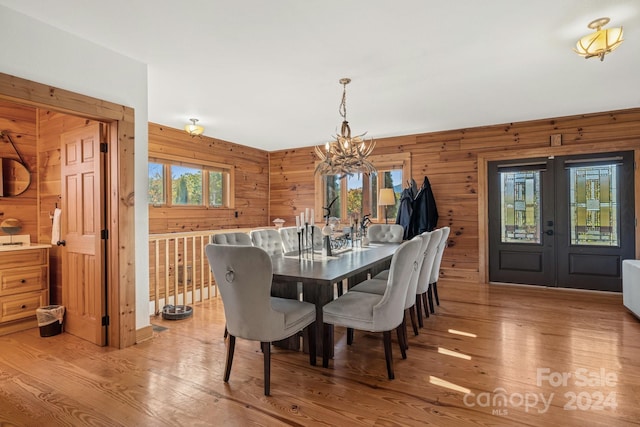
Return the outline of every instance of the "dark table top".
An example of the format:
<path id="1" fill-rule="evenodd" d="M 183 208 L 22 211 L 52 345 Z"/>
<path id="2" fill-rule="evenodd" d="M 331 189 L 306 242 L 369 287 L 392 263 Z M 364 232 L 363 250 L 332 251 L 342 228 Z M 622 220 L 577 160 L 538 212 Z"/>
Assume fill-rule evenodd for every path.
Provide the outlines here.
<path id="1" fill-rule="evenodd" d="M 315 254 L 312 260 L 309 254 L 299 260 L 297 253 L 272 256 L 273 279 L 279 281 L 304 281 L 325 284 L 332 284 L 355 274 L 368 270 L 377 263 L 391 259 L 395 251 L 401 244 L 395 243 L 372 243 L 367 247 L 361 247 L 352 248 L 329 257 L 324 257 L 320 254 Z"/>

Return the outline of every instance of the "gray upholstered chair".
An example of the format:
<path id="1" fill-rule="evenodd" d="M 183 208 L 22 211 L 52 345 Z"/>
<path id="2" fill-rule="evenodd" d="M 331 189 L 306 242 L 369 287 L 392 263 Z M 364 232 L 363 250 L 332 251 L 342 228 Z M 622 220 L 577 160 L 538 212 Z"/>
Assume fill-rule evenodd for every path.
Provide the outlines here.
<path id="1" fill-rule="evenodd" d="M 442 233 L 442 229 L 437 229 L 430 232 L 422 233 L 430 235 L 430 240 L 424 252 L 424 258 L 418 279 L 416 294 L 416 308 L 419 326 L 423 328 L 424 324 L 422 313 L 425 317 L 429 317 L 429 312 L 434 313 L 433 305 L 433 301 L 430 290 L 430 281 L 431 273 L 436 256 L 438 247 Z"/>
<path id="2" fill-rule="evenodd" d="M 245 245 L 252 246 L 251 238 L 248 233 L 240 232 L 230 232 L 228 233 L 215 234 L 211 236 L 211 243 L 229 245 Z"/>
<path id="3" fill-rule="evenodd" d="M 373 332 L 383 332 L 383 337 L 388 378 L 393 380 L 394 376 L 391 343 L 391 331 L 397 329 L 398 336 L 402 357 L 406 358 L 405 348 L 399 327 L 403 324 L 404 314 L 404 308 L 411 276 L 417 268 L 416 258 L 420 250 L 421 244 L 420 240 L 411 240 L 400 245 L 392 257 L 390 272 L 385 291 L 383 295 L 363 292 L 347 292 L 340 297 L 330 302 L 323 307 L 323 366 L 328 368 L 328 361 L 331 353 L 330 348 L 333 344 L 331 340 L 332 336 L 329 325 L 333 325 Z"/>
<path id="4" fill-rule="evenodd" d="M 298 250 L 298 236 L 297 227 L 293 226 L 294 227 L 283 227 L 278 230 L 281 236 L 284 252 L 294 252 Z M 313 246 L 315 250 L 322 250 L 322 234 L 320 228 L 314 225 L 313 228 L 313 236 L 314 244 Z"/>
<path id="5" fill-rule="evenodd" d="M 261 248 L 250 246 L 234 246 L 210 244 L 205 247 L 206 254 L 223 302 L 229 337 L 224 378 L 225 383 L 229 380 L 233 358 L 236 337 L 260 342 L 264 357 L 264 395 L 270 395 L 270 343 L 290 337 L 306 328 L 309 335 L 309 356 L 311 365 L 316 365 L 315 330 L 316 308 L 313 304 L 292 299 L 279 298 L 270 296 L 272 274 L 272 260 L 268 253 Z"/>
<path id="6" fill-rule="evenodd" d="M 251 240 L 254 246 L 262 248 L 270 255 L 274 255 L 283 253 L 283 246 L 282 239 L 279 232 L 274 229 L 259 229 L 257 230 L 252 230 L 250 233 Z"/>
<path id="7" fill-rule="evenodd" d="M 435 299 L 437 305 L 439 305 L 439 299 L 438 295 L 437 286 L 438 279 L 440 275 L 440 270 L 443 253 L 445 249 L 448 245 L 448 239 L 450 232 L 450 227 L 441 227 L 442 234 L 433 266 L 430 277 L 430 288 L 432 288 Z"/>
<path id="8" fill-rule="evenodd" d="M 404 226 L 397 224 L 371 224 L 367 230 L 367 236 L 370 242 L 375 243 L 402 243 L 404 236 Z M 389 263 L 381 264 L 373 268 L 369 272 L 372 277 L 378 274 L 379 272 L 389 268 Z"/>
<path id="9" fill-rule="evenodd" d="M 251 246 L 252 244 L 250 235 L 246 233 L 242 232 L 230 232 L 228 233 L 215 234 L 211 236 L 211 243 L 226 245 L 231 245 L 235 246 L 240 245 Z M 228 331 L 225 325 L 224 338 L 228 337 Z"/>
<path id="10" fill-rule="evenodd" d="M 370 242 L 384 242 L 399 243 L 403 241 L 404 229 L 402 225 L 396 224 L 373 224 L 368 227 L 367 236 Z"/>
<path id="11" fill-rule="evenodd" d="M 403 322 L 402 332 L 406 332 L 406 315 L 409 314 L 412 324 L 414 335 L 419 335 L 416 311 L 416 293 L 418 278 L 420 273 L 420 269 L 424 260 L 424 254 L 431 237 L 429 233 L 423 233 L 422 235 L 416 236 L 413 239 L 419 240 L 421 244 L 420 249 L 416 257 L 417 268 L 411 275 L 404 307 L 405 311 L 405 319 Z M 386 290 L 388 275 L 385 279 L 377 278 L 373 278 L 365 281 L 351 288 L 349 292 L 366 292 L 383 295 Z M 405 335 L 405 344 L 408 342 Z M 348 340 L 353 340 L 348 335 Z M 409 348 L 408 345 L 404 347 Z"/>

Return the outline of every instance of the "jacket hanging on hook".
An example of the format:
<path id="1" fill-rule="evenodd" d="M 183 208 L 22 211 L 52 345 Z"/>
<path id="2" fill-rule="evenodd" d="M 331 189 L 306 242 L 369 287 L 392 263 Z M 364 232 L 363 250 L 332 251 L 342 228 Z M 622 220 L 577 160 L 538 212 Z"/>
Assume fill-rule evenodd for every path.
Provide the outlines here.
<path id="1" fill-rule="evenodd" d="M 408 232 L 405 236 L 407 240 L 426 231 L 431 231 L 437 227 L 438 214 L 435 200 L 428 177 L 426 175 L 422 185 L 412 204 L 413 209 L 411 214 Z"/>

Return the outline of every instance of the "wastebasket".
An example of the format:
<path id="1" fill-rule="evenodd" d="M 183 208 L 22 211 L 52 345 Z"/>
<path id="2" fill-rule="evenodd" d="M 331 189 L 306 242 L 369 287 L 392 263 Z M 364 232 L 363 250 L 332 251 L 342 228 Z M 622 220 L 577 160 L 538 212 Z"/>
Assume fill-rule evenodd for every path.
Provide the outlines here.
<path id="1" fill-rule="evenodd" d="M 48 337 L 57 335 L 61 333 L 62 329 L 65 310 L 65 306 L 55 305 L 41 307 L 36 309 L 36 315 L 41 337 Z"/>

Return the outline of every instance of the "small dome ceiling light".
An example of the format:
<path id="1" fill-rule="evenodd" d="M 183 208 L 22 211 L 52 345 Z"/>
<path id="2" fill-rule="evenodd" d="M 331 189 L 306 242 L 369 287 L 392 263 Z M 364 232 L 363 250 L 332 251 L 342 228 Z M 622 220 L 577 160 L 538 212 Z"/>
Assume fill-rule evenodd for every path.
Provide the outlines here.
<path id="1" fill-rule="evenodd" d="M 197 125 L 198 119 L 194 118 L 190 118 L 192 119 L 188 119 L 192 122 L 191 124 L 187 124 L 184 129 L 191 137 L 200 136 L 204 131 L 204 127 Z"/>
<path id="2" fill-rule="evenodd" d="M 601 62 L 604 60 L 604 56 L 619 47 L 623 40 L 623 28 L 619 27 L 606 29 L 601 28 L 611 20 L 607 17 L 603 17 L 595 20 L 589 23 L 588 27 L 597 31 L 584 36 L 578 40 L 574 51 L 586 59 L 594 57 L 599 57 Z"/>

